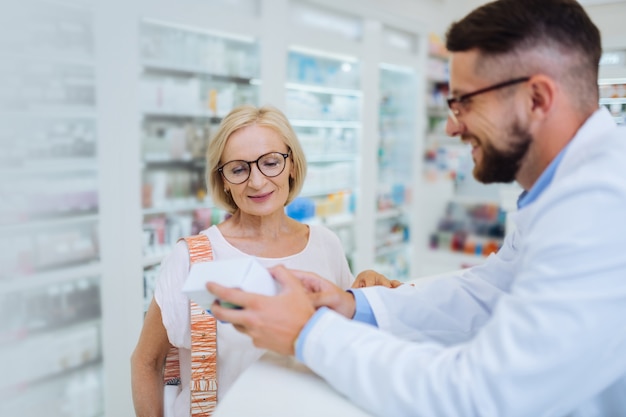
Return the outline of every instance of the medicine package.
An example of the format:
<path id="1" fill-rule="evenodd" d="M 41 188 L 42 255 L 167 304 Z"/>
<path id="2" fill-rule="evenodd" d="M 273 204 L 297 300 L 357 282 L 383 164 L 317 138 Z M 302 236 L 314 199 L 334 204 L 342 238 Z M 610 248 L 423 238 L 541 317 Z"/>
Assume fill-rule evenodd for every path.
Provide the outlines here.
<path id="1" fill-rule="evenodd" d="M 254 257 L 242 258 L 196 263 L 192 265 L 190 272 L 182 290 L 190 299 L 205 309 L 209 310 L 216 297 L 206 289 L 206 282 L 214 282 L 223 286 L 239 288 L 245 291 L 271 296 L 278 292 L 278 285 L 267 269 L 260 264 Z"/>

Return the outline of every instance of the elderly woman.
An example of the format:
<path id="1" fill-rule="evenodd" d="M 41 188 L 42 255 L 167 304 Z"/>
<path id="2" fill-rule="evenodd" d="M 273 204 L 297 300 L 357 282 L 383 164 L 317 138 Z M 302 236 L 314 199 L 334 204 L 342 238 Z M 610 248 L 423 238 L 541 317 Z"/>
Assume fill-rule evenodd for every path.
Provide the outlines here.
<path id="1" fill-rule="evenodd" d="M 265 267 L 281 264 L 294 269 L 313 271 L 322 276 L 337 277 L 337 284 L 345 289 L 349 288 L 353 279 L 338 237 L 323 226 L 302 224 L 285 215 L 285 206 L 297 196 L 302 187 L 306 172 L 306 161 L 300 144 L 285 115 L 274 107 L 241 106 L 232 110 L 223 120 L 219 129 L 208 145 L 206 175 L 208 187 L 214 203 L 225 208 L 232 214 L 228 219 L 201 232 L 209 238 L 214 260 L 254 257 Z M 162 264 L 154 297 L 149 307 L 138 343 L 132 357 L 132 381 L 135 409 L 138 416 L 162 415 L 163 399 L 163 366 L 170 347 L 178 347 L 180 362 L 180 391 L 174 403 L 174 416 L 190 416 L 190 371 L 191 365 L 189 300 L 181 291 L 190 269 L 190 255 L 186 241 L 180 241 Z M 223 397 L 236 379 L 248 366 L 265 352 L 255 347 L 249 337 L 236 331 L 231 324 L 217 322 L 217 400 Z"/>

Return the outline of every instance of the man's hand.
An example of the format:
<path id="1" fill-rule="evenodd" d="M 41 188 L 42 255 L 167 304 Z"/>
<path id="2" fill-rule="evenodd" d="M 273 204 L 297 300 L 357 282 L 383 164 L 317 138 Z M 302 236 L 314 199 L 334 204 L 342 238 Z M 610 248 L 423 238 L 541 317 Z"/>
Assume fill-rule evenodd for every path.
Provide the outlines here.
<path id="1" fill-rule="evenodd" d="M 401 281 L 395 280 L 390 280 L 383 275 L 375 271 L 371 270 L 365 270 L 358 274 L 353 283 L 351 288 L 361 288 L 373 286 L 382 286 L 390 288 L 395 288 L 403 284 Z"/>
<path id="2" fill-rule="evenodd" d="M 283 266 L 277 266 L 269 270 L 280 286 L 280 292 L 275 296 L 267 296 L 245 292 L 239 289 L 226 287 L 213 283 L 207 283 L 207 289 L 223 302 L 233 303 L 243 309 L 234 309 L 222 307 L 217 301 L 212 304 L 211 309 L 212 314 L 219 320 L 232 323 L 237 330 L 250 336 L 255 346 L 272 350 L 281 354 L 294 355 L 294 343 L 300 332 L 306 323 L 315 312 L 315 308 L 311 301 L 303 283 Z"/>

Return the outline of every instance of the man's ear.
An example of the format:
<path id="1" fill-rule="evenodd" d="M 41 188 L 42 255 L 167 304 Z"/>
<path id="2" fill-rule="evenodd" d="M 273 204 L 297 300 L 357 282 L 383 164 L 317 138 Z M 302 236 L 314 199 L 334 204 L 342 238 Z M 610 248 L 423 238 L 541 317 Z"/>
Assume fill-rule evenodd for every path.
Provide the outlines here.
<path id="1" fill-rule="evenodd" d="M 532 77 L 528 82 L 530 93 L 531 117 L 541 119 L 545 118 L 550 112 L 555 102 L 555 98 L 557 91 L 557 86 L 553 79 L 544 75 L 540 74 Z"/>

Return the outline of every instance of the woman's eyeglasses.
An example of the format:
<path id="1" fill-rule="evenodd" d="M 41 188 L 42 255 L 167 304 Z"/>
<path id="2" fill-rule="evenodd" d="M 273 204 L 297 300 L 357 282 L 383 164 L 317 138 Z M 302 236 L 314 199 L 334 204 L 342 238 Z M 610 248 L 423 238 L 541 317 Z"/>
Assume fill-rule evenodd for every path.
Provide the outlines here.
<path id="1" fill-rule="evenodd" d="M 286 165 L 286 160 L 292 151 L 290 149 L 288 153 L 272 152 L 262 155 L 258 159 L 253 161 L 233 160 L 225 163 L 217 169 L 221 173 L 225 180 L 232 184 L 241 184 L 249 179 L 251 172 L 251 165 L 256 164 L 260 172 L 267 177 L 275 177 L 279 175 L 283 172 Z"/>

